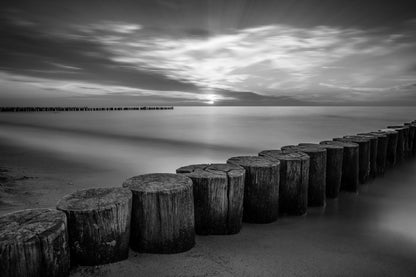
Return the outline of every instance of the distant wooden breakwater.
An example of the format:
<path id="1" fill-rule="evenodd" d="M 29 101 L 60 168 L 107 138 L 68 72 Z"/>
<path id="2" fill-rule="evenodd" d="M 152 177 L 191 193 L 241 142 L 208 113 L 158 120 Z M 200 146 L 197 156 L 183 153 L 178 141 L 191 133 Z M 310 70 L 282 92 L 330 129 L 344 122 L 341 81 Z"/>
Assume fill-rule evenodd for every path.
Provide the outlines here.
<path id="1" fill-rule="evenodd" d="M 0 107 L 0 112 L 64 112 L 85 111 L 127 111 L 150 110 L 172 110 L 175 108 L 172 106 L 129 106 L 125 107 Z"/>
<path id="2" fill-rule="evenodd" d="M 327 199 L 337 198 L 340 192 L 358 193 L 360 185 L 384 175 L 388 170 L 416 157 L 416 120 L 407 123 L 369 132 L 335 138 L 317 143 L 301 143 L 297 145 L 288 145 L 281 148 L 261 151 L 258 155 L 233 157 L 220 164 L 199 164 L 180 167 L 173 173 L 154 173 L 131 177 L 118 187 L 110 188 L 96 188 L 81 190 L 65 196 L 58 203 L 56 209 L 28 209 L 0 216 L 0 276 L 68 276 L 70 267 L 78 265 L 99 265 L 126 259 L 130 250 L 146 253 L 175 253 L 187 251 L 195 246 L 195 235 L 229 235 L 239 233 L 244 222 L 259 223 L 271 223 L 286 215 L 305 215 L 309 207 L 325 207 Z"/>

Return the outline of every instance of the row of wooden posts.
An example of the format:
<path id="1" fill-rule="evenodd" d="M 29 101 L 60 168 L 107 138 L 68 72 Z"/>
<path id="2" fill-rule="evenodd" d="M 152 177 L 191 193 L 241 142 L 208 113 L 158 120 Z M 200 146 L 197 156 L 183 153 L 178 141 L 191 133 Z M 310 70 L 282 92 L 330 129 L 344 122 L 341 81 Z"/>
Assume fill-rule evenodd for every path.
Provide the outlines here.
<path id="1" fill-rule="evenodd" d="M 139 175 L 126 180 L 120 188 L 95 188 L 78 191 L 64 197 L 57 205 L 57 209 L 31 209 L 8 214 L 0 218 L 0 276 L 68 276 L 71 265 L 97 265 L 119 261 L 128 258 L 129 248 L 143 253 L 177 253 L 191 249 L 195 244 L 195 233 L 201 235 L 223 235 L 236 234 L 242 229 L 242 221 L 256 223 L 270 223 L 285 215 L 304 215 L 309 207 L 324 207 L 328 198 L 337 198 L 341 190 L 358 193 L 359 185 L 385 173 L 386 169 L 393 167 L 416 155 L 416 120 L 403 125 L 391 126 L 382 130 L 323 141 L 318 144 L 308 143 L 285 146 L 278 150 L 265 150 L 254 156 L 231 157 L 225 164 L 199 164 L 178 168 L 176 174 L 162 173 Z"/>
<path id="2" fill-rule="evenodd" d="M 0 112 L 52 112 L 75 111 L 121 111 L 144 110 L 174 110 L 173 106 L 138 106 L 116 107 L 86 107 L 88 106 L 80 107 L 36 107 L 30 106 L 32 107 L 0 107 Z"/>

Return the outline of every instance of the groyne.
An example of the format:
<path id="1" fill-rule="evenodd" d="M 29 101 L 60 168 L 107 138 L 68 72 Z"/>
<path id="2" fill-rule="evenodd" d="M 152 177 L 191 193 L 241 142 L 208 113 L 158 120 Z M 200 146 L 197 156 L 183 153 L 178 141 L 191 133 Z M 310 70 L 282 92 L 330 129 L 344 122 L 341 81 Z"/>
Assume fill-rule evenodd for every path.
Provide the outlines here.
<path id="1" fill-rule="evenodd" d="M 132 111 L 153 110 L 172 110 L 175 108 L 172 106 L 133 106 L 111 107 L 86 107 L 88 106 L 80 107 L 75 106 L 73 107 L 0 107 L 0 112 L 77 112 L 82 111 L 86 112 L 97 111 Z"/>

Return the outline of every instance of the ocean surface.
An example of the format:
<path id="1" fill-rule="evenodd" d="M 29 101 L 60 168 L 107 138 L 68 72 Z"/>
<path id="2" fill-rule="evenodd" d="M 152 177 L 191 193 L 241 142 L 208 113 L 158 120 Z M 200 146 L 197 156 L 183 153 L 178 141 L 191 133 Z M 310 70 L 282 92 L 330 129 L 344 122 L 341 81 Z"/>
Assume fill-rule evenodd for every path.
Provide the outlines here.
<path id="1" fill-rule="evenodd" d="M 192 163 L 204 163 L 223 162 L 231 156 L 256 154 L 262 150 L 279 148 L 284 145 L 305 142 L 317 142 L 339 136 L 380 129 L 392 124 L 397 124 L 416 119 L 416 109 L 412 107 L 175 107 L 175 110 L 94 112 L 26 113 L 0 113 L 0 139 L 4 139 L 14 144 L 53 152 L 64 158 L 81 160 L 103 166 L 110 165 L 121 170 L 131 169 L 138 173 L 161 172 L 170 172 L 181 166 Z"/>

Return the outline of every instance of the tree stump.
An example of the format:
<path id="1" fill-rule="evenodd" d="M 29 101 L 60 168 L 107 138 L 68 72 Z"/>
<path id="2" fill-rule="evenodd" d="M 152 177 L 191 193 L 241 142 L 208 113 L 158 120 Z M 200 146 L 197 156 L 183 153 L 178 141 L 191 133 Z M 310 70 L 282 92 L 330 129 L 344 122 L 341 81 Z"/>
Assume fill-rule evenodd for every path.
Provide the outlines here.
<path id="1" fill-rule="evenodd" d="M 369 177 L 374 178 L 377 176 L 377 166 L 378 146 L 378 137 L 370 134 L 358 134 L 358 136 L 364 137 L 370 140 L 370 170 Z"/>
<path id="2" fill-rule="evenodd" d="M 244 200 L 243 213 L 243 221 L 254 223 L 269 223 L 277 220 L 279 213 L 279 190 L 280 168 L 280 162 L 276 161 L 271 161 L 263 157 L 255 156 L 241 156 L 237 157 L 233 157 L 227 160 L 227 163 L 242 166 L 245 170 Z"/>
<path id="3" fill-rule="evenodd" d="M 415 156 L 416 154 L 416 124 L 412 123 L 405 123 L 405 125 L 409 127 L 409 147 L 411 155 L 411 156 Z"/>
<path id="4" fill-rule="evenodd" d="M 56 210 L 46 209 L 29 209 L 7 214 L 0 218 L 0 275 L 3 277 L 16 277 L 29 276 L 36 277 L 69 276 L 70 262 L 70 255 L 68 245 L 67 220 L 64 213 Z"/>
<path id="5" fill-rule="evenodd" d="M 368 181 L 370 170 L 370 140 L 367 138 L 356 136 L 346 136 L 342 138 L 334 138 L 335 141 L 344 141 L 356 143 L 359 145 L 359 180 L 361 184 L 363 184 Z"/>
<path id="6" fill-rule="evenodd" d="M 383 132 L 371 132 L 369 133 L 364 133 L 364 135 L 371 135 L 377 137 L 378 141 L 377 154 L 377 158 L 376 162 L 377 168 L 377 172 L 376 170 L 377 175 L 384 175 L 386 169 L 387 161 L 388 138 L 387 134 Z"/>
<path id="7" fill-rule="evenodd" d="M 327 155 L 327 151 L 325 148 L 313 146 L 298 146 L 290 145 L 280 148 L 285 152 L 302 152 L 306 154 L 310 157 L 309 182 L 308 191 L 308 206 L 313 207 L 321 207 L 326 205 L 326 175 Z"/>
<path id="8" fill-rule="evenodd" d="M 300 143 L 299 146 L 308 146 L 322 147 L 327 150 L 327 154 L 326 177 L 326 197 L 329 198 L 334 199 L 338 197 L 340 189 L 342 177 L 342 172 L 343 154 L 344 148 L 341 146 L 332 144 L 320 144 L 304 143 Z"/>
<path id="9" fill-rule="evenodd" d="M 164 173 L 155 173 L 136 176 L 126 180 L 122 186 L 128 188 L 133 192 L 133 200 L 130 244 L 131 248 L 139 252 L 154 253 L 177 253 L 186 251 L 192 248 L 195 244 L 195 234 L 194 203 L 191 179 L 183 175 Z"/>
<path id="10" fill-rule="evenodd" d="M 386 128 L 391 129 L 392 129 L 398 132 L 397 143 L 397 151 L 396 149 L 397 154 L 396 159 L 396 163 L 400 163 L 404 161 L 405 155 L 405 138 L 406 140 L 405 133 L 406 128 L 402 128 L 405 126 L 389 126 Z"/>
<path id="11" fill-rule="evenodd" d="M 195 230 L 197 234 L 204 235 L 220 235 L 235 234 L 239 232 L 242 226 L 244 186 L 245 169 L 239 166 L 230 164 L 201 164 L 182 167 L 175 171 L 179 174 L 183 174 L 192 179 L 193 185 L 193 189 L 195 216 Z"/>
<path id="12" fill-rule="evenodd" d="M 297 215 L 303 215 L 307 213 L 308 199 L 308 191 L 309 175 L 310 159 L 308 155 L 300 152 L 296 153 L 286 153 L 280 150 L 266 150 L 259 153 L 260 156 L 273 161 L 277 159 L 280 163 L 280 173 L 279 196 L 279 210 L 280 214 Z"/>
<path id="13" fill-rule="evenodd" d="M 127 259 L 129 248 L 130 227 L 132 200 L 132 195 L 129 190 L 121 188 L 94 188 L 77 191 L 64 197 L 57 203 L 57 209 L 66 213 L 68 220 L 68 230 L 71 255 L 73 264 L 88 265 L 97 265 L 115 262 L 122 260 Z"/>
<path id="14" fill-rule="evenodd" d="M 328 145 L 335 145 L 343 147 L 343 158 L 342 167 L 341 184 L 340 189 L 345 191 L 354 192 L 358 192 L 359 178 L 359 145 L 355 143 L 344 141 L 323 141 L 319 144 Z"/>

